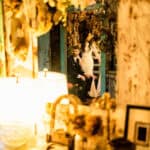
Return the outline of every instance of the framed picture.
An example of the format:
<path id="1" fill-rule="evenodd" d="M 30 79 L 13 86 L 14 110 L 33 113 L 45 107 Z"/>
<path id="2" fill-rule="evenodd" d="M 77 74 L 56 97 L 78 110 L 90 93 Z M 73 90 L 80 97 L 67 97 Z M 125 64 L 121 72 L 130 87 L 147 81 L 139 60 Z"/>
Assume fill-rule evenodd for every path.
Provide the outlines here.
<path id="1" fill-rule="evenodd" d="M 146 146 L 150 146 L 150 107 L 146 106 L 132 105 L 127 105 L 126 110 L 125 127 L 124 134 L 124 138 L 133 142 L 137 144 L 138 145 Z"/>
<path id="2" fill-rule="evenodd" d="M 149 145 L 150 137 L 150 123 L 136 122 L 135 125 L 134 140 L 136 144 L 138 144 L 148 146 Z"/>

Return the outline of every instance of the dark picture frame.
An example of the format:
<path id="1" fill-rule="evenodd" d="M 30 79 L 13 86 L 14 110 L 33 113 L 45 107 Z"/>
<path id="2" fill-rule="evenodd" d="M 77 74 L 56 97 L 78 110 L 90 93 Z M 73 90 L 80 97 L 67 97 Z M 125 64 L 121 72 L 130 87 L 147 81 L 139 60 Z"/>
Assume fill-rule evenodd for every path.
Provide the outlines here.
<path id="1" fill-rule="evenodd" d="M 149 146 L 150 144 L 150 112 L 150 106 L 146 106 L 134 105 L 128 104 L 126 107 L 125 125 L 124 134 L 124 138 L 133 142 L 138 145 L 147 146 Z M 142 133 L 143 132 L 145 133 Z"/>
<path id="2" fill-rule="evenodd" d="M 143 145 L 144 146 L 148 146 L 150 141 L 150 123 L 136 122 L 135 125 L 134 140 L 136 144 Z"/>

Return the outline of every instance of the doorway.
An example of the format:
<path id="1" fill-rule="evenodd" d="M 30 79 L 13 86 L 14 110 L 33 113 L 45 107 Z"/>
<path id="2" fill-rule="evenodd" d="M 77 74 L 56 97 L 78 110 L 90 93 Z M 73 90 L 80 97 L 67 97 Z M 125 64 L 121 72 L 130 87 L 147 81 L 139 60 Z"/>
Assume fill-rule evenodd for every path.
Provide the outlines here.
<path id="1" fill-rule="evenodd" d="M 45 68 L 46 68 L 51 71 L 60 72 L 61 72 L 61 67 L 60 50 L 60 25 L 56 25 L 58 26 L 53 26 L 53 27 L 50 31 L 43 35 L 39 37 L 38 38 L 38 54 L 39 60 L 38 58 L 39 70 L 41 71 Z"/>

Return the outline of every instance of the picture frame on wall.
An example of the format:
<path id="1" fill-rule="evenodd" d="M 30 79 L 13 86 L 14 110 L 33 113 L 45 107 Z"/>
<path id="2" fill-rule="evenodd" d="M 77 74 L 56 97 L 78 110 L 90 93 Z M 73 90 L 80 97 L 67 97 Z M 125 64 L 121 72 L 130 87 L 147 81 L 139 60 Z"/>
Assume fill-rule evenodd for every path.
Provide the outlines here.
<path id="1" fill-rule="evenodd" d="M 125 128 L 124 133 L 124 138 L 128 140 L 129 140 L 137 145 L 150 147 L 150 106 L 144 106 L 134 105 L 128 104 L 126 108 Z"/>
<path id="2" fill-rule="evenodd" d="M 145 146 L 149 146 L 150 138 L 150 123 L 138 122 L 136 122 L 135 125 L 134 139 L 135 143 L 141 145 Z"/>

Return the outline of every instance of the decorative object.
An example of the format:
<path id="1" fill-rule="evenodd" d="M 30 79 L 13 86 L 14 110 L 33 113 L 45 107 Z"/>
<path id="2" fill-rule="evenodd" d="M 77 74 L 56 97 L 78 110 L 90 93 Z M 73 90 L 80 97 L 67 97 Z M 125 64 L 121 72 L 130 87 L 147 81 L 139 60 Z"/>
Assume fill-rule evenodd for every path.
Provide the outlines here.
<path id="1" fill-rule="evenodd" d="M 71 103 L 73 107 L 72 106 L 73 110 L 70 110 L 70 108 L 68 108 L 69 110 L 67 116 L 68 114 L 68 120 L 66 120 L 66 123 L 67 129 L 65 130 L 69 131 L 69 123 L 71 122 L 69 122 L 71 115 L 72 113 L 72 115 L 77 114 L 78 111 L 77 104 L 81 104 L 81 103 L 80 99 L 76 96 L 71 94 L 65 94 L 67 95 L 62 95 L 56 99 L 57 100 L 53 103 L 50 115 L 51 115 L 51 118 L 50 127 L 53 131 L 55 128 L 55 120 L 56 122 L 55 118 L 57 111 L 56 113 L 57 107 L 64 99 L 69 102 L 65 105 L 68 105 L 68 107 Z"/>
<path id="2" fill-rule="evenodd" d="M 72 120 L 73 128 L 72 127 L 72 132 L 74 132 L 74 133 L 79 135 L 85 138 L 87 138 L 91 136 L 93 136 L 97 134 L 102 135 L 103 129 L 102 121 L 100 116 L 90 115 L 91 114 L 78 115 L 76 114 Z"/>
<path id="3" fill-rule="evenodd" d="M 17 21 L 17 27 L 21 29 L 20 30 L 16 28 L 18 32 L 18 30 L 19 30 L 21 34 L 19 36 L 25 35 L 24 34 L 24 32 L 22 32 L 23 27 L 20 28 L 21 24 L 18 23 L 24 22 L 22 24 L 26 24 L 26 28 L 28 28 L 34 35 L 38 36 L 43 34 L 49 31 L 52 27 L 52 26 L 56 25 L 61 22 L 65 25 L 66 25 L 67 13 L 67 8 L 72 5 L 74 5 L 76 9 L 77 8 L 83 9 L 86 7 L 91 3 L 89 2 L 84 1 L 64 0 L 35 0 L 31 1 L 25 0 L 21 1 L 19 0 L 15 0 L 11 2 L 11 0 L 5 0 L 4 3 L 5 10 L 7 14 L 9 17 L 13 16 L 13 20 Z"/>
<path id="4" fill-rule="evenodd" d="M 72 149 L 73 147 L 74 134 L 71 131 L 71 125 L 70 119 L 71 121 L 72 116 L 76 115 L 78 111 L 78 104 L 82 104 L 81 103 L 80 99 L 76 96 L 71 94 L 66 94 L 59 96 L 53 104 L 48 108 L 47 106 L 47 114 L 49 115 L 50 121 L 48 125 L 49 125 L 49 132 L 47 135 L 47 142 L 50 143 L 50 142 L 55 143 L 66 145 L 69 149 Z M 65 103 L 64 101 L 65 99 Z"/>
<path id="5" fill-rule="evenodd" d="M 71 119 L 72 125 L 72 132 L 75 136 L 75 150 L 84 150 L 91 149 L 89 150 L 101 149 L 105 150 L 106 146 L 106 141 L 107 141 L 103 133 L 103 123 L 101 117 L 101 116 L 89 114 L 77 114 Z"/>
<path id="6" fill-rule="evenodd" d="M 125 123 L 124 138 L 126 138 L 126 139 L 136 143 L 140 142 L 146 145 L 148 145 L 148 141 L 147 141 L 149 137 L 150 133 L 148 133 L 150 129 L 149 130 L 150 118 L 150 107 L 148 106 L 131 105 L 128 104 L 126 108 L 126 116 Z M 145 138 L 146 139 L 142 142 L 141 138 Z M 143 134 L 141 136 L 141 132 L 142 130 Z M 145 131 L 145 135 L 144 133 Z"/>
<path id="7" fill-rule="evenodd" d="M 134 141 L 136 144 L 145 146 L 149 146 L 150 142 L 150 123 L 137 122 L 136 121 L 135 126 Z"/>
<path id="8" fill-rule="evenodd" d="M 110 118 L 112 117 L 110 117 L 111 113 L 111 109 L 113 112 L 116 108 L 116 100 L 113 98 L 111 98 L 109 93 L 107 92 L 105 93 L 100 97 L 94 99 L 91 105 L 91 106 L 96 107 L 101 109 L 106 110 L 107 115 L 106 118 L 107 122 L 106 120 L 107 124 L 107 139 L 110 140 L 110 129 L 111 123 L 109 122 L 111 122 Z"/>
<path id="9" fill-rule="evenodd" d="M 74 149 L 77 150 L 85 148 L 83 149 L 88 149 L 95 150 L 95 148 L 101 148 L 105 150 L 107 144 L 106 143 L 106 135 L 104 138 L 103 133 L 103 124 L 100 116 L 96 115 L 89 114 L 88 112 L 79 112 L 81 111 L 79 107 L 81 103 L 80 99 L 77 96 L 69 94 L 67 94 L 59 97 L 58 98 L 49 108 L 51 108 L 50 111 L 47 111 L 49 115 L 50 119 L 50 125 L 49 140 L 48 142 L 63 144 L 67 145 L 70 147 L 68 148 L 73 147 L 72 143 L 74 139 Z M 64 99 L 70 103 L 63 104 L 61 103 Z M 65 124 L 65 126 L 61 123 L 60 122 L 61 119 Z M 62 113 L 60 117 L 59 112 Z"/>

